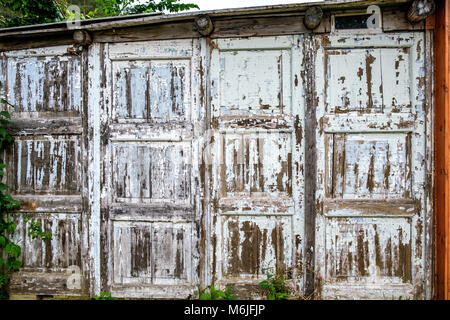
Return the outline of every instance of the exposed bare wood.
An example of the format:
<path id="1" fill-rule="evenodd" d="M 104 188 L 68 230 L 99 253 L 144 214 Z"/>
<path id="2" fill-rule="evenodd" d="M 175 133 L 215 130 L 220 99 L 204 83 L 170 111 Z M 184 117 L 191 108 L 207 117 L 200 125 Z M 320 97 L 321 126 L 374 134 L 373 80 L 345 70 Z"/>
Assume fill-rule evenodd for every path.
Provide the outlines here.
<path id="1" fill-rule="evenodd" d="M 5 51 L 26 49 L 35 48 L 39 48 L 51 46 L 64 45 L 68 45 L 73 43 L 73 38 L 71 34 L 46 34 L 45 36 L 33 35 L 33 37 L 26 37 L 14 36 L 3 38 L 0 42 L 0 52 Z"/>
<path id="2" fill-rule="evenodd" d="M 435 177 L 436 184 L 435 195 L 435 220 L 436 226 L 435 235 L 436 239 L 435 254 L 435 298 L 441 300 L 445 300 L 450 298 L 450 249 L 449 224 L 450 214 L 449 189 L 450 183 L 449 176 L 450 162 L 449 147 L 450 143 L 449 138 L 450 94 L 449 96 L 450 74 L 449 55 L 450 9 L 448 1 L 439 1 L 436 16 L 436 26 L 434 31 L 435 43 L 434 55 L 435 59 L 434 72 L 436 108 L 435 115 Z"/>
<path id="3" fill-rule="evenodd" d="M 200 36 L 192 22 L 175 22 L 170 24 L 150 25 L 137 28 L 114 28 L 93 33 L 93 38 L 94 42 L 116 42 L 131 41 L 154 40 L 181 39 L 179 38 L 196 38 Z"/>
<path id="4" fill-rule="evenodd" d="M 166 22 L 171 23 L 186 20 L 193 21 L 200 14 L 208 14 L 211 18 L 228 17 L 259 14 L 275 14 L 299 11 L 305 11 L 310 5 L 320 5 L 321 9 L 334 10 L 354 9 L 355 7 L 366 8 L 371 5 L 403 5 L 411 0 L 329 0 L 328 0 L 322 2 L 276 5 L 255 7 L 239 8 L 172 14 L 168 15 L 150 14 L 139 15 L 124 17 L 119 17 L 104 19 L 93 19 L 84 22 L 79 29 L 91 31 L 142 25 Z M 52 24 L 46 24 L 5 29 L 0 31 L 0 37 L 14 36 L 37 33 L 58 32 L 68 32 L 66 23 L 54 23 Z"/>
<path id="5" fill-rule="evenodd" d="M 432 225 L 432 145 L 433 111 L 430 31 L 423 32 L 426 23 L 410 24 L 405 18 L 406 1 L 322 1 L 323 16 L 312 33 L 303 22 L 307 5 L 272 6 L 253 9 L 216 11 L 205 17 L 190 13 L 171 16 L 158 15 L 85 22 L 81 30 L 71 31 L 68 45 L 51 45 L 51 39 L 26 43 L 28 50 L 18 41 L 53 29 L 54 36 L 59 25 L 0 30 L 0 37 L 13 45 L 0 54 L 0 79 L 5 85 L 1 92 L 15 105 L 10 131 L 17 138 L 5 160 L 11 167 L 6 180 L 22 206 L 15 219 L 25 212 L 40 220 L 55 236 L 51 243 L 43 245 L 25 238 L 24 269 L 13 282 L 15 292 L 42 294 L 92 295 L 109 290 L 114 296 L 129 298 L 189 298 L 197 288 L 213 284 L 221 290 L 231 283 L 241 297 L 261 298 L 258 286 L 267 267 L 283 273 L 300 294 L 322 298 L 381 298 L 392 295 L 421 299 L 430 297 Z M 331 33 L 331 16 L 337 13 L 362 13 L 369 4 L 381 5 L 384 29 L 366 33 Z M 19 222 L 20 238 L 28 228 Z"/>

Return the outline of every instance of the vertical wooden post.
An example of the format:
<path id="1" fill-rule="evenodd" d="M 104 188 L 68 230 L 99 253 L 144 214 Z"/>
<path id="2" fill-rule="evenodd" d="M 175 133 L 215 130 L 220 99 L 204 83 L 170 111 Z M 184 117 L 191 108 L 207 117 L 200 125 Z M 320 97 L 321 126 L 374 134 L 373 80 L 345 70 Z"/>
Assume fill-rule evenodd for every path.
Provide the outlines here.
<path id="1" fill-rule="evenodd" d="M 449 279 L 450 253 L 449 237 L 450 231 L 450 183 L 449 179 L 450 165 L 450 104 L 449 85 L 450 81 L 449 64 L 449 31 L 450 9 L 450 0 L 441 0 L 437 2 L 435 36 L 435 120 L 435 196 L 435 214 L 436 224 L 435 245 L 436 249 L 435 270 L 435 298 L 441 300 L 446 299 L 450 299 L 450 283 Z"/>

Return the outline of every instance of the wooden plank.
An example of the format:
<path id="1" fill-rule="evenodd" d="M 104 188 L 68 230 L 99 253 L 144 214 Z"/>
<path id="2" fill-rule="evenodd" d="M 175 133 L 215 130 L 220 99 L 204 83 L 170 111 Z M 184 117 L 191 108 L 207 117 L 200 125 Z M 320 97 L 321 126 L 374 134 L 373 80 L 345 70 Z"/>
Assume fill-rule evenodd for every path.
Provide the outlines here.
<path id="1" fill-rule="evenodd" d="M 433 22 L 432 29 L 428 29 L 425 33 L 425 41 L 426 47 L 425 52 L 426 76 L 426 97 L 427 101 L 426 116 L 426 125 L 427 129 L 426 154 L 427 171 L 426 186 L 426 212 L 433 212 L 424 219 L 424 230 L 425 238 L 424 243 L 431 244 L 425 247 L 425 293 L 426 299 L 433 299 L 434 290 L 435 242 L 435 202 L 435 149 L 434 143 L 435 123 L 435 109 L 436 109 L 434 93 L 434 79 L 435 73 L 433 68 L 435 59 L 434 54 L 434 37 L 435 16 L 429 17 Z M 426 23 L 430 24 L 427 19 Z"/>
<path id="2" fill-rule="evenodd" d="M 403 6 L 411 0 L 338 0 L 331 0 L 313 3 L 309 3 L 289 4 L 238 8 L 231 8 L 198 12 L 188 12 L 166 15 L 136 15 L 128 17 L 117 17 L 104 19 L 95 19 L 82 22 L 83 29 L 94 31 L 95 30 L 104 30 L 114 28 L 162 23 L 174 23 L 187 20 L 194 21 L 197 16 L 201 14 L 205 14 L 215 18 L 221 17 L 248 16 L 258 14 L 273 14 L 271 15 L 286 13 L 304 11 L 308 7 L 312 5 L 319 5 L 324 9 L 330 10 L 335 9 L 339 10 L 355 8 L 366 8 L 371 5 L 396 5 Z M 53 23 L 49 24 L 37 25 L 5 29 L 0 32 L 0 37 L 16 37 L 20 35 L 25 35 L 61 32 L 68 32 L 66 24 L 60 23 Z"/>
<path id="3" fill-rule="evenodd" d="M 217 20 L 213 22 L 215 27 L 213 33 L 211 34 L 211 38 L 241 37 L 254 36 L 283 35 L 307 33 L 308 29 L 303 25 L 303 15 L 293 15 L 295 16 L 272 17 L 253 17 L 242 19 L 231 19 Z"/>
<path id="4" fill-rule="evenodd" d="M 406 18 L 405 10 L 407 10 L 407 7 L 402 7 L 401 9 L 389 10 L 384 10 L 382 13 L 383 25 L 383 29 L 385 32 L 405 30 L 424 30 L 424 22 L 420 22 L 415 24 L 411 24 Z"/>
<path id="5" fill-rule="evenodd" d="M 85 290 L 81 289 L 72 290 L 68 289 L 67 284 L 70 280 L 75 279 L 72 274 L 61 272 L 19 272 L 17 273 L 13 273 L 11 280 L 10 289 L 12 294 L 17 293 L 24 294 L 47 295 L 76 296 L 81 296 L 86 295 Z M 82 281 L 80 285 L 85 286 L 85 285 Z M 79 279 L 82 279 L 81 275 Z"/>
<path id="6" fill-rule="evenodd" d="M 321 115 L 317 113 L 316 80 L 315 82 L 316 70 L 316 61 L 317 57 L 315 53 L 314 46 L 318 44 L 315 39 L 308 39 L 303 48 L 305 51 L 305 58 L 304 63 L 306 67 L 305 71 L 307 76 L 305 94 L 306 92 L 305 119 L 305 200 L 305 205 L 304 209 L 305 221 L 305 245 L 304 258 L 306 267 L 310 270 L 315 270 L 316 251 L 316 215 L 320 214 L 321 209 L 316 203 L 321 200 L 316 198 L 317 182 L 317 167 L 321 165 L 318 163 L 317 142 L 317 123 L 317 117 Z M 312 272 L 307 272 L 305 276 L 304 292 L 305 296 L 311 296 L 315 293 L 317 283 L 316 274 Z"/>
<path id="7" fill-rule="evenodd" d="M 38 34 L 38 35 L 18 37 L 2 38 L 0 42 L 0 52 L 13 50 L 17 50 L 35 48 L 45 47 L 59 45 L 71 45 L 74 41 L 71 33 L 69 34 L 54 34 L 50 33 L 43 36 Z"/>
<path id="8" fill-rule="evenodd" d="M 93 33 L 93 42 L 122 42 L 126 41 L 129 42 L 133 41 L 154 40 L 182 39 L 187 38 L 197 38 L 201 36 L 195 29 L 193 22 L 174 22 L 176 23 L 151 24 L 146 26 L 140 27 L 117 28 L 100 31 Z"/>
<path id="9" fill-rule="evenodd" d="M 450 299 L 449 291 L 450 287 L 449 269 L 450 249 L 449 237 L 450 199 L 449 195 L 450 183 L 449 175 L 450 165 L 450 157 L 449 153 L 450 143 L 450 96 L 448 90 L 450 84 L 449 55 L 449 39 L 450 3 L 447 1 L 439 1 L 436 13 L 435 44 L 435 99 L 436 103 L 435 124 L 435 183 L 436 189 L 435 193 L 436 251 L 436 256 L 435 299 Z"/>
<path id="10" fill-rule="evenodd" d="M 83 129 L 81 125 L 81 118 L 50 118 L 44 119 L 40 118 L 34 119 L 27 119 L 29 120 L 19 118 L 19 119 L 16 118 L 11 121 L 8 129 L 10 134 L 17 135 L 49 135 L 47 134 L 66 135 L 73 134 L 77 135 L 82 133 Z"/>
<path id="11" fill-rule="evenodd" d="M 230 9 L 210 12 L 215 29 L 210 38 L 261 36 L 301 34 L 310 32 L 304 25 L 303 20 L 305 5 L 283 6 L 274 10 L 275 6 L 264 8 L 252 8 L 252 10 Z M 140 17 L 94 23 L 82 27 L 93 34 L 93 42 L 128 42 L 150 40 L 159 40 L 193 38 L 201 38 L 194 21 L 197 14 L 185 14 L 161 16 Z M 405 18 L 403 13 L 407 8 L 403 1 L 352 1 L 339 1 L 339 5 L 335 3 L 320 3 L 321 7 L 325 10 L 323 20 L 319 27 L 315 29 L 313 33 L 326 33 L 331 31 L 331 15 L 335 13 L 349 12 L 348 10 L 362 12 L 371 4 L 381 5 L 383 13 L 383 31 L 424 30 L 425 23 L 410 24 Z M 47 29 L 22 30 L 12 30 L 6 33 L 0 33 L 0 52 L 17 49 L 34 48 L 58 44 L 74 44 L 73 31 L 64 27 Z M 382 7 L 387 3 L 395 6 Z"/>
<path id="12" fill-rule="evenodd" d="M 89 215 L 89 231 L 88 240 L 90 244 L 100 244 L 100 221 L 101 217 L 100 208 L 100 173 L 101 167 L 100 158 L 96 155 L 101 154 L 100 139 L 100 107 L 102 104 L 101 90 L 98 89 L 98 84 L 102 82 L 101 64 L 103 52 L 103 47 L 99 44 L 93 44 L 86 59 L 87 68 L 85 78 L 86 82 L 84 85 L 86 92 L 85 100 L 87 105 L 92 107 L 84 109 L 84 115 L 86 123 L 86 127 L 84 145 L 86 149 L 88 190 L 88 201 L 87 211 Z M 91 296 L 99 295 L 101 290 L 100 277 L 100 245 L 90 245 L 88 254 L 89 258 L 89 291 Z"/>

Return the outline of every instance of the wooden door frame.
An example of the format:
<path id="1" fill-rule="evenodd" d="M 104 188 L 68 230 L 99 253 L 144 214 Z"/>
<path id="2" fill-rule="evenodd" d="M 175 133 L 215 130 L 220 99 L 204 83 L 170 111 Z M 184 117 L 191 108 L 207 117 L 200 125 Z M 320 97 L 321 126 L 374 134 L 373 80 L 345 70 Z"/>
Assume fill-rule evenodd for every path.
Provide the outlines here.
<path id="1" fill-rule="evenodd" d="M 449 237 L 450 227 L 449 223 L 450 217 L 450 201 L 449 197 L 450 189 L 450 181 L 449 177 L 450 163 L 450 96 L 448 90 L 450 78 L 449 67 L 449 36 L 450 4 L 449 0 L 437 1 L 437 6 L 435 20 L 435 45 L 434 49 L 435 63 L 435 101 L 436 105 L 435 114 L 435 225 L 435 282 L 434 299 L 445 300 L 450 299 L 450 280 L 449 276 L 450 266 L 450 246 Z"/>

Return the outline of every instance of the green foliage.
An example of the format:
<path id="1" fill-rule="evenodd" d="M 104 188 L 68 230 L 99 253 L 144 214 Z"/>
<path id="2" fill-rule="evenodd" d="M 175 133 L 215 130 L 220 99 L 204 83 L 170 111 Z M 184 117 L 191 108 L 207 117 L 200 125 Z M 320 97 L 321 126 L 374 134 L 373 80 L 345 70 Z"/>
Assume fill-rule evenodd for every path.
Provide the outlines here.
<path id="1" fill-rule="evenodd" d="M 286 285 L 284 276 L 281 272 L 277 272 L 275 275 L 271 273 L 272 269 L 270 268 L 265 269 L 266 276 L 266 280 L 259 283 L 259 287 L 263 288 L 268 300 L 286 300 L 291 298 L 291 291 L 287 285 Z"/>
<path id="2" fill-rule="evenodd" d="M 21 247 L 12 240 L 17 227 L 16 223 L 7 214 L 20 208 L 20 203 L 4 192 L 9 188 L 2 181 L 5 175 L 6 164 L 0 162 L 0 299 L 8 298 L 8 286 L 10 273 L 18 270 L 22 267 L 22 263 L 20 257 L 22 251 Z M 11 118 L 10 114 L 5 110 L 0 112 L 0 152 L 4 152 L 8 150 L 14 140 L 12 136 L 7 133 L 7 126 Z M 29 234 L 33 239 L 40 238 L 43 240 L 47 240 L 51 238 L 51 233 L 44 233 L 42 230 L 41 222 L 32 221 L 28 216 L 23 217 L 25 223 L 30 223 Z M 4 99 L 0 99 L 0 103 L 5 107 L 9 106 L 14 107 Z M 0 90 L 3 84 L 0 81 Z"/>
<path id="3" fill-rule="evenodd" d="M 23 215 L 23 219 L 25 223 L 29 222 L 30 223 L 28 235 L 29 236 L 33 239 L 41 238 L 43 240 L 51 240 L 52 236 L 53 235 L 49 232 L 50 233 L 44 233 L 42 230 L 42 225 L 41 221 L 32 221 L 30 217 L 26 215 Z"/>
<path id="4" fill-rule="evenodd" d="M 97 8 L 87 14 L 88 18 L 108 17 L 125 15 L 168 11 L 169 12 L 180 12 L 195 8 L 200 9 L 196 4 L 186 3 L 180 3 L 180 0 L 162 0 L 157 2 L 154 0 L 149 0 L 142 4 L 137 0 L 97 0 Z"/>
<path id="5" fill-rule="evenodd" d="M 87 15 L 90 11 L 94 11 L 97 7 L 97 0 L 71 0 L 69 1 L 71 5 L 78 5 L 76 6 L 80 7 L 81 13 L 82 15 L 87 16 Z"/>
<path id="6" fill-rule="evenodd" d="M 391 298 L 387 297 L 383 292 L 383 299 L 386 300 L 411 300 L 411 298 L 409 297 L 405 297 L 401 296 L 397 297 L 393 296 Z"/>
<path id="7" fill-rule="evenodd" d="M 195 8 L 200 9 L 196 4 L 188 3 L 181 3 L 180 0 L 148 0 L 144 3 L 138 0 L 38 0 L 0 0 L 0 27 L 12 27 L 26 25 L 57 22 L 68 20 L 74 15 L 67 10 L 69 5 L 79 5 L 81 12 L 81 19 L 108 17 L 134 14 L 158 12 L 179 12 Z"/>
<path id="8" fill-rule="evenodd" d="M 225 292 L 221 291 L 222 290 L 215 289 L 213 285 L 211 285 L 200 291 L 201 292 L 197 291 L 195 293 L 198 297 L 199 300 L 237 300 L 237 297 L 232 295 L 232 290 L 231 285 L 227 287 Z"/>
<path id="9" fill-rule="evenodd" d="M 62 21 L 64 18 L 63 11 L 64 13 L 63 1 L 59 0 L 0 0 L 0 6 L 4 8 L 1 13 L 0 20 L 0 27 L 9 27 L 45 23 L 49 23 L 57 21 Z"/>
<path id="10" fill-rule="evenodd" d="M 117 300 L 117 298 L 112 297 L 110 292 L 102 292 L 101 291 L 100 296 L 96 295 L 94 296 L 94 300 Z"/>

